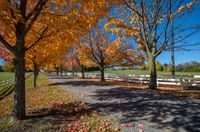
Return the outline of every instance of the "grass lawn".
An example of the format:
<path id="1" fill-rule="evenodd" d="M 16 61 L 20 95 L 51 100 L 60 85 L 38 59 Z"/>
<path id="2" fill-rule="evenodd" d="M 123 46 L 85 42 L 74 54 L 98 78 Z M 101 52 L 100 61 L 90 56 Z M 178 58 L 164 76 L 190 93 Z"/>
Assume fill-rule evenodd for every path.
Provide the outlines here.
<path id="1" fill-rule="evenodd" d="M 66 92 L 62 89 L 55 86 L 49 86 L 49 82 L 46 77 L 40 75 L 38 81 L 38 87 L 33 89 L 32 84 L 32 76 L 26 80 L 26 111 L 27 119 L 20 121 L 13 121 L 10 115 L 12 110 L 13 98 L 13 94 L 10 95 L 1 100 L 0 101 L 0 131 L 65 131 L 69 132 L 82 130 L 84 131 L 119 131 L 119 128 L 115 127 L 108 122 L 103 117 L 99 116 L 97 112 L 93 110 L 87 105 L 83 103 L 76 101 L 70 94 Z"/>
<path id="2" fill-rule="evenodd" d="M 14 73 L 10 72 L 0 72 L 0 81 L 5 80 L 11 77 L 14 77 Z"/>
<path id="3" fill-rule="evenodd" d="M 149 74 L 148 71 L 142 70 L 117 70 L 119 71 L 115 70 L 106 70 L 105 73 L 112 74 L 127 74 L 142 75 L 148 75 Z M 200 72 L 176 72 L 176 75 L 188 75 L 186 76 L 190 75 L 188 76 L 195 75 L 200 75 Z M 169 72 L 162 72 L 158 71 L 158 75 L 171 75 L 171 73 Z M 100 71 L 96 71 L 92 72 L 88 72 L 91 73 L 99 73 L 100 75 Z"/>

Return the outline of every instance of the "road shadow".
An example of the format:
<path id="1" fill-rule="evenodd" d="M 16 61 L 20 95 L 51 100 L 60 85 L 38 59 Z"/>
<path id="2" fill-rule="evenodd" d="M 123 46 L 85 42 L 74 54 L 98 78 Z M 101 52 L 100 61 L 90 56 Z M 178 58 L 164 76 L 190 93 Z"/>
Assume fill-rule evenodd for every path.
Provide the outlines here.
<path id="1" fill-rule="evenodd" d="M 49 75 L 51 76 L 48 75 L 49 80 L 50 79 L 74 79 L 72 77 L 66 76 L 62 75 L 64 76 L 53 75 Z"/>
<path id="2" fill-rule="evenodd" d="M 102 110 L 102 109 L 106 110 L 107 114 L 119 112 L 122 116 L 121 123 L 140 122 L 146 122 L 157 123 L 152 127 L 158 128 L 162 128 L 171 127 L 176 131 L 180 131 L 180 128 L 184 129 L 187 131 L 200 131 L 200 100 L 192 101 L 182 97 L 178 97 L 167 95 L 163 95 L 156 93 L 139 91 L 135 91 L 121 88 L 113 88 L 111 89 L 97 90 L 95 95 L 92 97 L 98 100 L 102 100 L 104 101 L 91 105 L 98 110 Z"/>
<path id="3" fill-rule="evenodd" d="M 128 89 L 123 87 L 117 86 L 113 88 L 113 85 L 112 83 L 94 81 L 76 80 L 71 80 L 69 79 L 63 82 L 59 82 L 50 84 L 51 85 L 72 86 L 76 88 L 76 86 L 80 88 L 84 89 L 84 87 L 90 88 L 87 86 L 97 86 L 97 88 L 91 87 L 92 89 L 96 88 L 95 89 L 90 97 L 97 101 L 90 104 L 94 110 L 101 111 L 107 115 L 112 115 L 116 113 L 120 113 L 121 117 L 119 119 L 120 123 L 127 124 L 133 122 L 145 122 L 152 123 L 154 128 L 160 129 L 160 130 L 168 128 L 172 131 L 182 131 L 182 130 L 195 132 L 196 131 L 200 131 L 200 100 L 196 99 L 190 99 L 183 97 L 179 97 L 171 95 L 166 94 L 162 94 L 158 92 L 140 90 L 132 89 L 134 88 Z M 112 86 L 111 88 L 105 88 L 102 86 Z"/>
<path id="4" fill-rule="evenodd" d="M 70 118 L 68 117 L 80 116 L 86 114 L 90 114 L 92 110 L 92 109 L 88 107 L 86 108 L 85 109 L 85 104 L 75 103 L 69 103 L 67 104 L 63 104 L 59 105 L 55 104 L 55 105 L 49 108 L 38 108 L 30 110 L 29 111 L 28 116 L 25 118 L 28 119 L 39 118 L 50 117 L 47 119 L 53 119 L 60 120 L 62 118 L 66 117 Z"/>
<path id="5" fill-rule="evenodd" d="M 95 86 L 93 85 L 98 86 L 114 86 L 110 83 L 106 82 L 95 81 L 91 81 L 79 80 L 78 81 L 72 80 L 67 80 L 69 81 L 61 82 L 51 83 L 50 86 L 66 85 L 76 86 L 80 86 L 84 87 L 89 86 Z"/>

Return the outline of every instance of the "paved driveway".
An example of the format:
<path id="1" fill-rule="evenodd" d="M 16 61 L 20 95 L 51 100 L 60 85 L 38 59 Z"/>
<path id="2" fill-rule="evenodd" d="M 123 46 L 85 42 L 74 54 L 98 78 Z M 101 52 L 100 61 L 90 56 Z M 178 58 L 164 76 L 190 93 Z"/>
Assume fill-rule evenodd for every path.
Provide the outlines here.
<path id="1" fill-rule="evenodd" d="M 194 99 L 188 99 L 180 97 L 176 97 L 167 95 L 154 94 L 150 92 L 131 90 L 125 89 L 118 86 L 104 85 L 91 81 L 86 81 L 74 79 L 62 78 L 54 76 L 50 76 L 50 80 L 54 82 L 50 85 L 55 85 L 63 87 L 67 91 L 74 95 L 77 99 L 89 104 L 95 109 L 114 121 L 118 123 L 122 126 L 122 131 L 137 131 L 142 127 L 145 132 L 184 132 L 188 131 L 189 132 L 200 131 L 200 100 Z"/>

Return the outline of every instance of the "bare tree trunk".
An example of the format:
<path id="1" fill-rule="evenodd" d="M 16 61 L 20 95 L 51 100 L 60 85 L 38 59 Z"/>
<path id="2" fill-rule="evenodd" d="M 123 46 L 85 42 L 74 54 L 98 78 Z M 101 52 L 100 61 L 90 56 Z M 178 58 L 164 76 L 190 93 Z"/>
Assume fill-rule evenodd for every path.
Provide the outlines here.
<path id="1" fill-rule="evenodd" d="M 16 119 L 24 119 L 25 117 L 25 61 L 24 57 L 25 59 L 25 54 L 23 52 L 16 54 L 16 55 L 13 61 L 14 61 L 15 73 L 15 80 L 14 97 L 13 113 L 13 117 Z"/>
<path id="2" fill-rule="evenodd" d="M 154 90 L 158 89 L 157 88 L 157 76 L 156 69 L 155 58 L 154 57 L 150 57 L 148 61 L 149 68 L 150 78 L 149 85 L 149 89 Z"/>
<path id="3" fill-rule="evenodd" d="M 85 74 L 84 67 L 85 66 L 81 65 L 81 69 L 82 79 L 85 79 Z"/>
<path id="4" fill-rule="evenodd" d="M 172 74 L 171 72 L 173 78 L 175 78 L 175 61 L 174 48 L 174 42 L 172 42 L 172 51 L 171 55 L 172 67 L 172 72 L 171 70 Z"/>
<path id="5" fill-rule="evenodd" d="M 101 74 L 101 82 L 105 82 L 104 69 L 104 67 L 102 67 L 100 68 Z"/>
<path id="6" fill-rule="evenodd" d="M 170 0 L 170 17 L 171 15 L 170 24 L 170 29 L 172 37 L 171 48 L 171 54 L 172 68 L 172 77 L 175 78 L 175 61 L 174 46 L 174 19 L 172 14 L 171 16 L 172 12 L 171 9 L 172 11 L 171 7 L 172 9 L 172 0 Z"/>

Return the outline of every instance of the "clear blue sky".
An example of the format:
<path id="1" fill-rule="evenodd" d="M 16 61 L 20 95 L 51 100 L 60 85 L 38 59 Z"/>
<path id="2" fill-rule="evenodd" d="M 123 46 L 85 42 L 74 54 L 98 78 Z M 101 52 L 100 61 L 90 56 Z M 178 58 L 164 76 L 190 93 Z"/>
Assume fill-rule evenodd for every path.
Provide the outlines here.
<path id="1" fill-rule="evenodd" d="M 191 49 L 193 50 L 186 51 L 182 50 L 180 51 L 176 51 L 175 54 L 175 63 L 178 64 L 187 62 L 192 61 L 196 61 L 200 62 L 200 45 L 198 46 L 192 47 L 188 47 L 185 49 Z M 195 6 L 194 10 L 187 20 L 186 22 L 185 20 L 186 25 L 190 25 L 199 24 L 200 26 L 200 4 L 199 4 Z M 161 62 L 162 64 L 165 63 L 170 63 L 171 59 L 171 52 L 164 51 L 160 56 L 158 56 L 157 60 Z M 187 40 L 188 44 L 200 43 L 200 30 L 198 33 L 192 36 Z M 4 63 L 0 58 L 0 65 L 2 65 Z M 112 10 L 111 13 L 113 13 Z M 189 1 L 191 0 L 187 0 Z"/>

